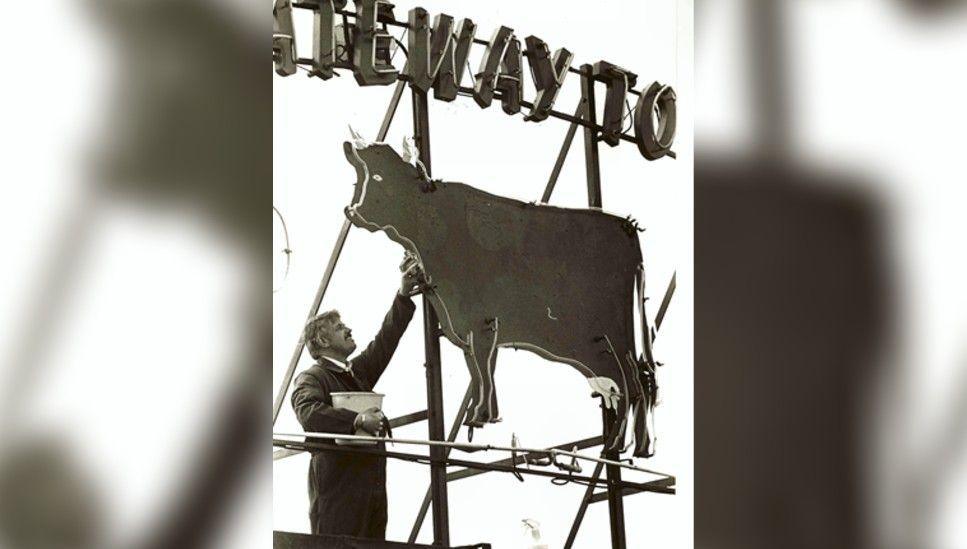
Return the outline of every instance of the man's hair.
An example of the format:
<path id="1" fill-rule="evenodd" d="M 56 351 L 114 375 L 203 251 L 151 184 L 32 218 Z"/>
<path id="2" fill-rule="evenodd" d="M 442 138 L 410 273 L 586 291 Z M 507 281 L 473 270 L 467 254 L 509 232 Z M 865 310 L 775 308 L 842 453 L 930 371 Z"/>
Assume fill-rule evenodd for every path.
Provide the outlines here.
<path id="1" fill-rule="evenodd" d="M 309 352 L 313 359 L 318 360 L 322 357 L 322 349 L 319 344 L 318 339 L 321 337 L 327 337 L 331 335 L 331 330 L 340 320 L 340 313 L 335 310 L 331 310 L 318 315 L 314 317 L 306 324 L 305 331 L 305 339 Z"/>

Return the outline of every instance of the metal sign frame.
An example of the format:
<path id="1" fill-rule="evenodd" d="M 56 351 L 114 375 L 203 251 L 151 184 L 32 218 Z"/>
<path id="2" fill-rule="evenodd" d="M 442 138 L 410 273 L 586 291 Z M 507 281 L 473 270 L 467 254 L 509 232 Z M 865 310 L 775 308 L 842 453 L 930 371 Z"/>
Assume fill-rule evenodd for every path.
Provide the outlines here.
<path id="1" fill-rule="evenodd" d="M 589 208 L 602 208 L 600 165 L 598 143 L 604 141 L 613 146 L 621 141 L 642 142 L 623 132 L 615 136 L 596 121 L 595 82 L 601 79 L 601 63 L 567 70 L 580 75 L 581 99 L 573 115 L 548 109 L 547 116 L 568 121 L 570 125 L 540 201 L 545 204 L 550 200 L 578 128 L 582 127 Z M 533 474 L 539 476 L 562 477 L 558 474 L 515 468 L 526 459 L 521 456 L 490 463 L 461 460 L 449 457 L 449 448 L 430 446 L 429 457 L 398 452 L 381 452 L 388 457 L 429 464 L 430 484 L 408 539 L 408 543 L 414 543 L 427 514 L 432 508 L 434 545 L 449 546 L 448 482 L 491 471 Z M 669 475 L 665 479 L 644 484 L 622 481 L 620 466 L 599 463 L 590 477 L 572 477 L 588 485 L 564 547 L 572 548 L 589 504 L 608 501 L 612 549 L 626 549 L 623 497 L 642 492 L 675 494 L 675 477 Z M 440 349 L 441 330 L 436 313 L 424 296 L 423 309 L 427 410 L 390 420 L 393 428 L 427 419 L 429 441 L 455 441 L 470 399 L 469 389 L 445 439 Z M 411 84 L 414 141 L 428 176 L 432 174 L 428 92 Z M 311 320 L 318 312 L 352 224 L 347 219 L 342 226 L 308 315 Z M 274 439 L 273 445 L 280 448 L 273 453 L 275 461 L 308 450 L 366 453 L 366 449 Z M 277 419 L 305 347 L 304 335 L 300 335 L 273 406 L 273 425 Z M 409 79 L 404 73 L 396 79 L 396 86 L 376 138 L 377 142 L 384 142 Z M 651 336 L 654 340 L 675 289 L 674 274 L 666 291 Z M 560 449 L 584 449 L 602 444 L 604 436 L 561 444 Z M 603 435 L 614 422 L 614 412 L 602 406 Z M 388 25 L 409 28 L 409 24 L 384 16 L 377 17 L 384 31 Z M 319 71 L 317 60 L 293 57 L 291 71 L 300 65 L 308 65 Z M 349 28 L 348 17 L 358 17 L 355 12 L 343 10 L 345 2 L 334 12 L 343 18 L 344 31 Z M 653 102 L 659 99 L 654 85 L 644 93 L 627 87 L 626 92 L 641 97 L 647 93 Z M 289 4 L 293 7 L 318 10 L 320 1 Z M 274 39 L 291 40 L 294 54 L 294 35 L 281 33 L 277 24 Z M 458 95 L 471 97 L 476 89 L 461 87 L 457 81 Z M 621 455 L 615 451 L 602 453 L 604 458 L 619 461 Z M 669 141 L 663 153 L 650 160 L 664 156 L 675 157 Z M 447 474 L 447 465 L 463 466 L 463 470 Z M 353 69 L 352 65 L 335 63 L 334 68 Z M 274 47 L 276 65 L 280 64 L 280 50 Z M 532 109 L 534 104 L 520 99 L 520 105 Z M 504 91 L 496 89 L 493 97 L 500 100 Z M 474 43 L 490 46 L 490 42 L 474 39 Z M 607 488 L 602 492 L 594 493 L 598 486 Z M 276 5 L 287 4 L 288 0 L 278 0 Z M 352 39 L 346 32 L 345 44 Z M 670 106 L 674 108 L 674 92 Z"/>

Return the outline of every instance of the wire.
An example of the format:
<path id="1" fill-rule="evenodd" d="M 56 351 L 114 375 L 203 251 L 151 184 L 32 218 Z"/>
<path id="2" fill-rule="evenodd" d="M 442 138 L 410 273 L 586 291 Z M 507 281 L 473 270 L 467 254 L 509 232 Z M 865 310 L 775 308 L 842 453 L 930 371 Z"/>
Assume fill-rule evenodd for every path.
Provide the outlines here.
<path id="1" fill-rule="evenodd" d="M 627 113 L 622 119 L 622 123 L 629 118 L 632 114 L 632 110 L 629 102 L 626 97 L 625 101 L 625 105 Z M 627 127 L 622 129 L 622 133 L 625 133 L 633 127 L 633 120 Z"/>
<path id="2" fill-rule="evenodd" d="M 286 258 L 286 266 L 282 281 L 283 285 L 288 277 L 291 264 L 291 257 L 292 251 L 291 249 L 289 233 L 287 229 L 287 225 L 283 215 L 281 213 L 273 204 L 273 211 L 278 217 L 282 225 L 285 241 L 285 246 L 282 250 Z M 281 288 L 281 283 L 280 286 L 273 289 L 273 293 L 277 293 Z"/>
<path id="3" fill-rule="evenodd" d="M 394 51 L 390 59 L 390 64 L 398 53 L 401 49 L 408 60 L 408 51 L 401 40 L 406 37 L 408 30 L 409 29 L 405 29 L 399 38 L 394 37 L 394 41 L 398 46 L 397 50 Z"/>

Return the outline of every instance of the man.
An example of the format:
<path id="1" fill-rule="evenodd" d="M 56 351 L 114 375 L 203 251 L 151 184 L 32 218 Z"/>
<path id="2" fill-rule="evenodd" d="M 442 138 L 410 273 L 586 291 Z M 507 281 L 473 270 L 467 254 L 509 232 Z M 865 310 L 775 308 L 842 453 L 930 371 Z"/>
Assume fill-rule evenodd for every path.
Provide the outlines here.
<path id="1" fill-rule="evenodd" d="M 305 431 L 353 434 L 360 428 L 373 435 L 381 434 L 384 415 L 377 407 L 359 413 L 332 406 L 331 393 L 343 391 L 371 391 L 392 357 L 415 309 L 411 297 L 422 291 L 422 275 L 414 258 L 408 255 L 401 266 L 404 273 L 400 288 L 378 334 L 365 350 L 352 359 L 348 358 L 356 348 L 351 329 L 342 322 L 337 311 L 330 311 L 314 317 L 305 328 L 307 346 L 316 363 L 297 377 L 291 401 L 297 417 Z M 387 504 L 385 486 L 386 466 L 384 457 L 348 453 L 319 451 L 312 453 L 308 482 L 311 530 L 313 534 L 335 534 L 384 539 L 387 520 Z M 333 440 L 318 440 L 329 443 Z"/>

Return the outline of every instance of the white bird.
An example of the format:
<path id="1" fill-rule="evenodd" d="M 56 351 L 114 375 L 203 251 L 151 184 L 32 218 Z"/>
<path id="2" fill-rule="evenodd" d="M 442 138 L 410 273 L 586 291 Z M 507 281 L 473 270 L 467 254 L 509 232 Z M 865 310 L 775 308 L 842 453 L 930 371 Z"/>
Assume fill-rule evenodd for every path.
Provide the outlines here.
<path id="1" fill-rule="evenodd" d="M 522 521 L 525 531 L 530 534 L 531 540 L 534 543 L 527 549 L 547 549 L 548 547 L 546 544 L 542 543 L 540 528 L 540 523 L 533 519 L 523 519 Z"/>

